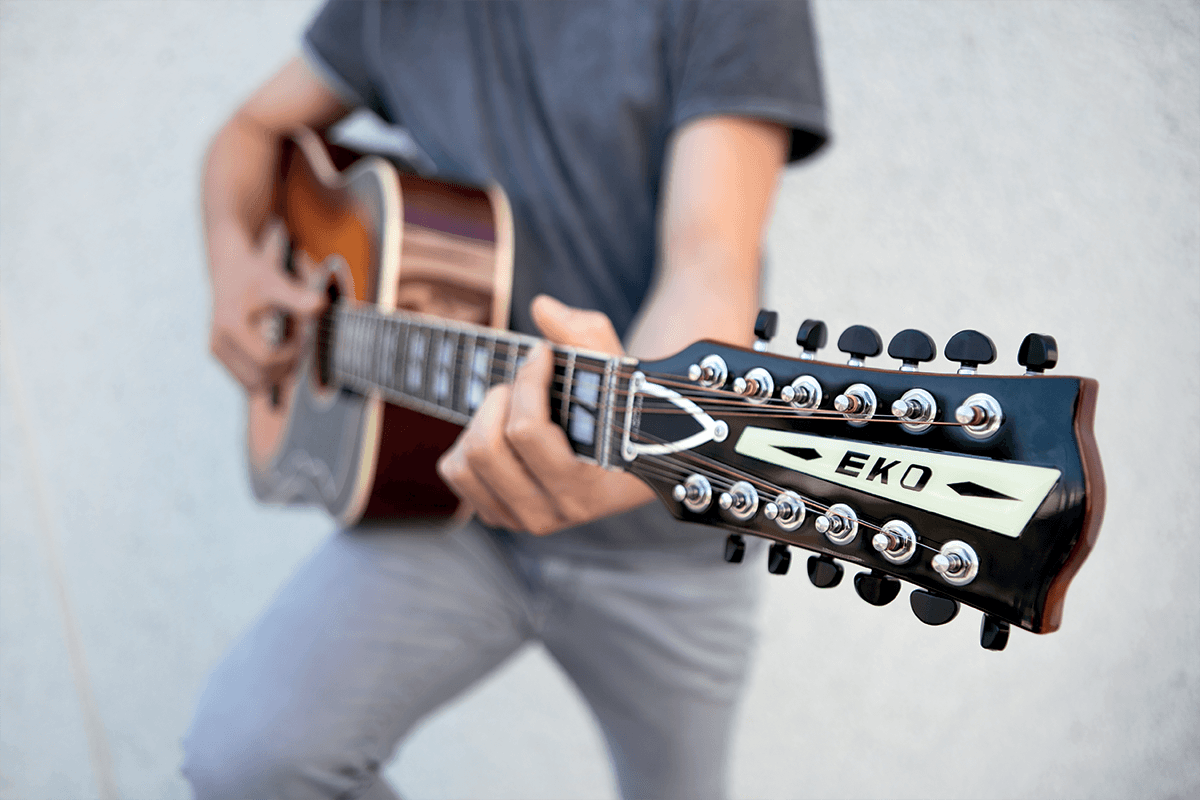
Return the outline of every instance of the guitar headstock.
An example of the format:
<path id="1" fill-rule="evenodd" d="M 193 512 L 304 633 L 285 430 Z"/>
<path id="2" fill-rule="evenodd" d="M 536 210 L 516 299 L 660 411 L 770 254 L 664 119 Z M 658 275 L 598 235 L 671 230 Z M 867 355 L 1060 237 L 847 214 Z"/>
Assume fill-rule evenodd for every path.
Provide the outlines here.
<path id="1" fill-rule="evenodd" d="M 945 356 L 962 364 L 956 374 L 923 373 L 917 367 L 937 356 L 934 341 L 921 331 L 903 330 L 890 341 L 888 355 L 900 361 L 898 369 L 871 368 L 864 362 L 882 351 L 880 335 L 865 326 L 851 326 L 838 340 L 849 364 L 824 363 L 814 357 L 827 338 L 824 324 L 810 319 L 799 329 L 800 359 L 765 353 L 765 342 L 775 329 L 773 312 L 761 313 L 756 328 L 760 343 L 752 350 L 704 341 L 662 361 L 640 363 L 629 379 L 621 447 L 625 468 L 650 484 L 679 519 L 731 529 L 726 559 L 740 561 L 746 533 L 774 540 L 768 566 L 773 573 L 787 572 L 791 545 L 815 552 L 807 563 L 810 580 L 822 588 L 839 583 L 845 562 L 867 569 L 853 578 L 859 596 L 879 606 L 896 599 L 903 580 L 915 585 L 909 603 L 922 622 L 941 625 L 956 616 L 960 602 L 985 612 L 981 641 L 988 649 L 1003 649 L 1010 623 L 1041 634 L 1059 628 L 1066 587 L 1095 541 L 1104 507 L 1104 477 L 1091 430 L 1098 383 L 1088 378 L 1042 375 L 1058 361 L 1054 338 L 1031 333 L 1017 355 L 1025 375 L 982 375 L 977 368 L 996 359 L 992 340 L 977 331 L 962 331 L 947 343 Z"/>

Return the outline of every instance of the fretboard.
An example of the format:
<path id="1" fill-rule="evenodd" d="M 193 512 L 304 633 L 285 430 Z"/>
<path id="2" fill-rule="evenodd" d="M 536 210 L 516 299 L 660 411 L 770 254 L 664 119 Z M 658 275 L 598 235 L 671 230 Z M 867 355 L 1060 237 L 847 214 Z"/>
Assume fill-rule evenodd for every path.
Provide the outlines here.
<path id="1" fill-rule="evenodd" d="M 377 392 L 387 401 L 465 426 L 492 386 L 512 382 L 528 351 L 539 341 L 534 337 L 403 311 L 385 313 L 371 307 L 340 305 L 329 314 L 323 344 L 329 356 L 330 379 L 336 384 L 362 393 Z M 618 466 L 620 435 L 613 430 L 625 410 L 622 399 L 633 361 L 554 345 L 555 369 L 550 391 L 551 420 L 565 430 L 574 452 L 605 467 Z"/>

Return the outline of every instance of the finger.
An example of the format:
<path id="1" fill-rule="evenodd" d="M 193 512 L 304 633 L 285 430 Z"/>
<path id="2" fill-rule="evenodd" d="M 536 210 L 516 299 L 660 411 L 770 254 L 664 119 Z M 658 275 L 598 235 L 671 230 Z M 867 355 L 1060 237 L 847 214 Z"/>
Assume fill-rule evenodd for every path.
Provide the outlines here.
<path id="1" fill-rule="evenodd" d="M 464 458 L 470 473 L 512 512 L 521 529 L 536 533 L 544 533 L 561 527 L 562 523 L 552 500 L 510 447 L 504 432 L 511 406 L 511 386 L 499 385 L 490 390 L 463 436 Z"/>
<path id="2" fill-rule="evenodd" d="M 324 307 L 326 299 L 323 293 L 308 287 L 301 281 L 287 273 L 284 263 L 289 241 L 289 234 L 283 222 L 277 219 L 268 225 L 261 238 L 258 255 L 276 268 L 264 271 L 259 288 L 263 300 L 278 308 L 303 317 L 314 317 Z M 294 257 L 297 261 L 306 260 L 305 253 L 296 253 Z"/>
<path id="3" fill-rule="evenodd" d="M 306 320 L 315 317 L 326 306 L 327 298 L 323 293 L 312 289 L 282 272 L 273 272 L 263 277 L 259 287 L 262 301 L 272 307 L 282 310 Z"/>
<path id="4" fill-rule="evenodd" d="M 461 446 L 456 444 L 437 461 L 437 472 L 442 479 L 464 503 L 472 507 L 476 515 L 487 525 L 521 531 L 522 526 L 501 499 L 492 494 L 483 483 L 478 480 L 466 465 Z"/>
<path id="5" fill-rule="evenodd" d="M 515 376 L 505 436 L 509 445 L 552 503 L 559 518 L 568 521 L 579 520 L 584 510 L 576 500 L 580 488 L 576 483 L 582 464 L 576 457 L 563 430 L 550 421 L 549 391 L 553 370 L 553 353 L 549 346 L 539 342 Z"/>
<path id="6" fill-rule="evenodd" d="M 585 348 L 607 353 L 622 354 L 624 349 L 608 317 L 602 312 L 571 307 L 548 295 L 536 296 L 531 304 L 531 314 L 536 325 L 546 338 L 553 342 L 570 346 Z"/>

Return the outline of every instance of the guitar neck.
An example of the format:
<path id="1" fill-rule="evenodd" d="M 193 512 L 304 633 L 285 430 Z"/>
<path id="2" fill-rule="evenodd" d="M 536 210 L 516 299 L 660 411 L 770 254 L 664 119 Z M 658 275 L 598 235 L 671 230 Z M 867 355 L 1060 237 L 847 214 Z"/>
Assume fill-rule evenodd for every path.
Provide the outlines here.
<path id="1" fill-rule="evenodd" d="M 384 312 L 372 307 L 338 304 L 323 320 L 318 352 L 327 354 L 327 377 L 331 383 L 358 391 L 379 393 L 386 401 L 464 426 L 482 403 L 487 391 L 496 384 L 511 383 L 528 353 L 540 340 L 534 337 L 405 311 Z M 618 467 L 619 434 L 613 433 L 617 418 L 624 413 L 624 398 L 634 360 L 554 345 L 555 369 L 550 388 L 551 420 L 566 432 L 576 454 L 606 467 Z"/>

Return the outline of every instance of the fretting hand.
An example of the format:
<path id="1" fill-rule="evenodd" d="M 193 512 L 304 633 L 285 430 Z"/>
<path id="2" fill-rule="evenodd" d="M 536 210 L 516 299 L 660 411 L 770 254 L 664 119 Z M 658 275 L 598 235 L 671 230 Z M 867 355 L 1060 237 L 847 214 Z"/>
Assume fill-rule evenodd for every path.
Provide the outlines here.
<path id="1" fill-rule="evenodd" d="M 485 524 L 543 535 L 624 511 L 649 501 L 653 496 L 651 488 L 630 474 L 610 471 L 577 459 L 563 430 L 550 420 L 550 385 L 554 372 L 553 351 L 543 343 L 532 349 L 512 383 L 494 386 L 458 439 L 437 463 L 440 476 Z M 600 312 L 572 308 L 544 294 L 534 299 L 531 310 L 534 321 L 549 342 L 615 354 L 624 352 L 610 319 Z"/>

